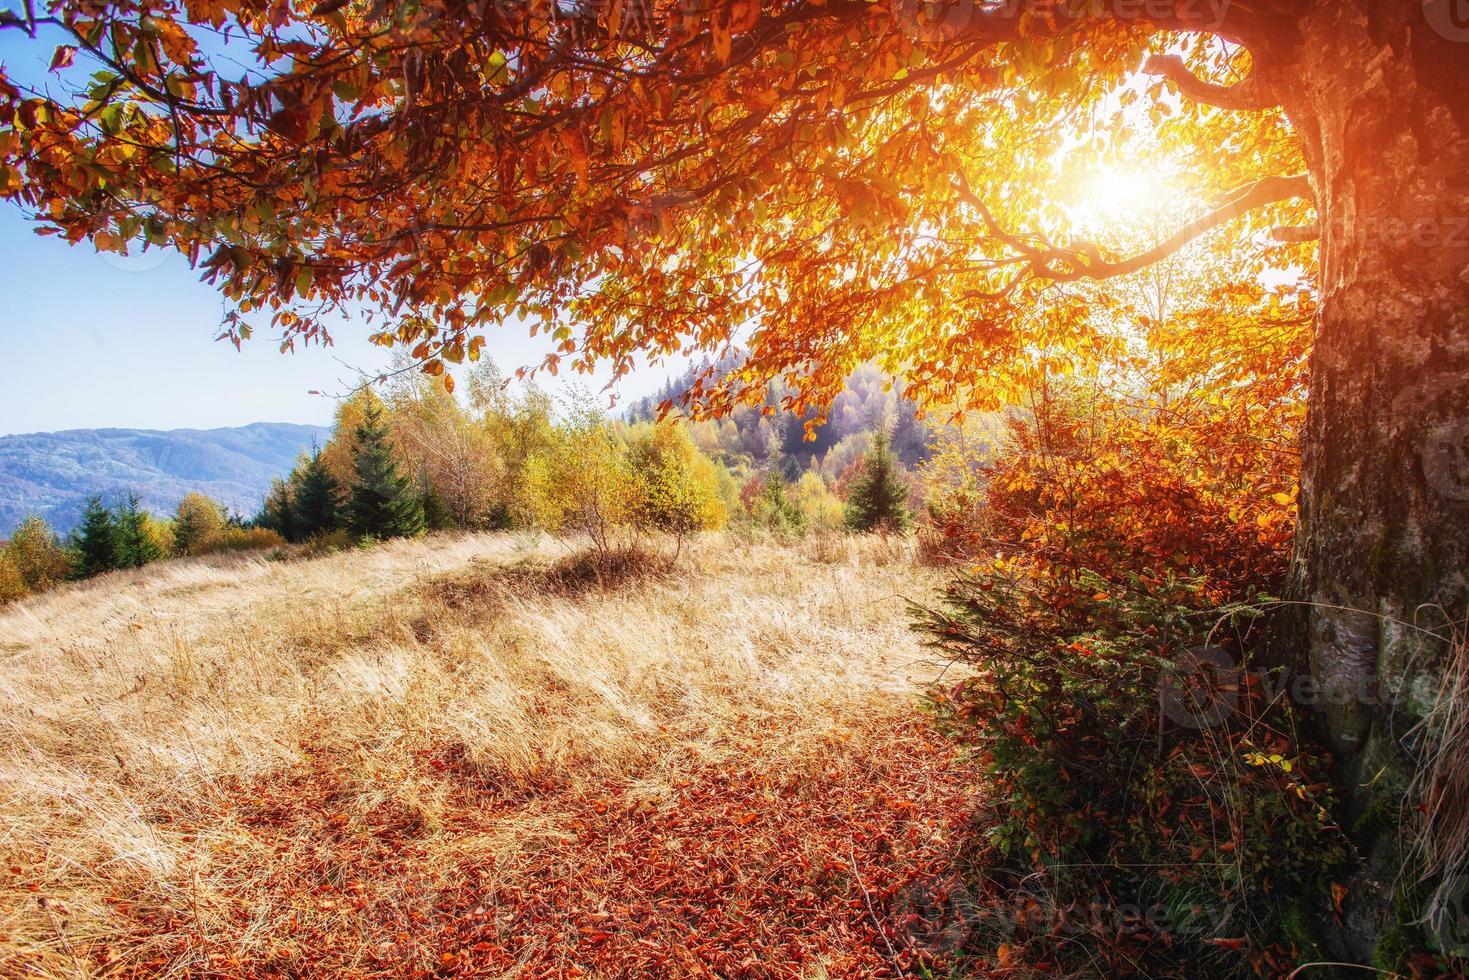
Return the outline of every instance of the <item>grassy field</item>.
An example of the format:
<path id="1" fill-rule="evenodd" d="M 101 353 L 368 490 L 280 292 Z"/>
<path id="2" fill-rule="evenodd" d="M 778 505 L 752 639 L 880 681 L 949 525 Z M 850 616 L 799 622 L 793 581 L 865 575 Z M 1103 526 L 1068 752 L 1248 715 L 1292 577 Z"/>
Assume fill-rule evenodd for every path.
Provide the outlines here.
<path id="1" fill-rule="evenodd" d="M 294 562 L 229 559 L 173 562 L 65 588 L 0 611 L 0 850 L 0 974 L 8 976 L 888 976 L 907 972 L 915 955 L 901 922 L 904 887 L 946 873 L 972 809 L 976 780 L 926 728 L 914 700 L 931 672 L 907 627 L 905 598 L 927 598 L 937 583 L 899 544 L 836 538 L 785 546 L 703 539 L 671 570 L 596 578 L 564 545 L 483 534 L 399 543 Z"/>

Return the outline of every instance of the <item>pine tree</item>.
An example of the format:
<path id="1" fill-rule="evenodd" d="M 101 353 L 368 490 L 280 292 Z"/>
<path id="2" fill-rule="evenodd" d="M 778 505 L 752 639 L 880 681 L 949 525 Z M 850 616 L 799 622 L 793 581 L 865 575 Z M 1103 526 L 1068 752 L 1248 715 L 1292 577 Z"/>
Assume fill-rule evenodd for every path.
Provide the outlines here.
<path id="1" fill-rule="evenodd" d="M 291 503 L 292 531 L 296 538 L 305 540 L 320 534 L 337 530 L 341 522 L 338 485 L 324 464 L 321 452 L 317 448 L 305 462 Z"/>
<path id="2" fill-rule="evenodd" d="M 161 555 L 161 550 L 148 530 L 149 515 L 140 506 L 140 502 L 136 494 L 129 492 L 119 504 L 116 519 L 116 535 L 115 560 L 118 568 L 136 568 L 157 560 Z"/>
<path id="3" fill-rule="evenodd" d="M 899 476 L 894 458 L 891 452 L 885 427 L 880 427 L 875 434 L 872 449 L 866 456 L 864 472 L 854 481 L 849 494 L 846 523 L 850 530 L 861 532 L 877 530 L 890 531 L 903 531 L 909 526 L 910 517 L 906 504 L 907 490 Z"/>
<path id="4" fill-rule="evenodd" d="M 75 569 L 80 576 L 89 577 L 117 568 L 118 530 L 116 520 L 111 510 L 104 506 L 100 496 L 94 495 L 88 499 L 82 523 L 74 536 L 78 558 Z"/>
<path id="5" fill-rule="evenodd" d="M 348 512 L 349 527 L 355 535 L 385 538 L 416 535 L 424 530 L 425 522 L 422 504 L 409 478 L 399 474 L 379 407 L 373 405 L 356 431 L 355 475 L 351 485 Z"/>
<path id="6" fill-rule="evenodd" d="M 768 473 L 760 486 L 760 490 L 751 507 L 751 516 L 758 525 L 773 531 L 785 533 L 799 533 L 804 530 L 805 522 L 804 515 L 789 497 L 785 482 L 778 472 Z"/>
<path id="7" fill-rule="evenodd" d="M 253 522 L 253 526 L 275 531 L 288 541 L 299 541 L 300 537 L 296 533 L 293 503 L 290 487 L 287 481 L 277 478 L 272 481 L 271 486 L 263 502 L 262 509 Z"/>

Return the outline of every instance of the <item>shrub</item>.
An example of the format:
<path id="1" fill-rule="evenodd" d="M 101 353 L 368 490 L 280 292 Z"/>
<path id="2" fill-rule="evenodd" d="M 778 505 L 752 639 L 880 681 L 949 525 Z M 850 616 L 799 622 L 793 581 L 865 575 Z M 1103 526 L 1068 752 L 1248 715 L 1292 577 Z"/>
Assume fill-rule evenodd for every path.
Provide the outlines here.
<path id="1" fill-rule="evenodd" d="M 629 463 L 637 485 L 636 490 L 635 519 L 641 529 L 673 535 L 680 547 L 684 538 L 699 531 L 716 529 L 724 525 L 727 515 L 720 493 L 718 470 L 695 446 L 686 427 L 673 420 L 641 426 L 634 430 L 628 449 Z"/>
<path id="2" fill-rule="evenodd" d="M 194 554 L 201 554 L 281 548 L 286 545 L 285 539 L 273 529 L 260 527 L 226 527 L 217 535 L 208 541 L 202 549 L 196 550 Z"/>
<path id="3" fill-rule="evenodd" d="M 191 491 L 182 498 L 176 510 L 173 529 L 174 535 L 174 553 L 183 556 L 207 551 L 212 540 L 222 532 L 226 524 L 226 516 L 223 506 L 211 498 L 201 493 Z"/>
<path id="4" fill-rule="evenodd" d="M 302 559 L 309 559 L 350 549 L 358 544 L 349 531 L 341 528 L 335 531 L 322 533 L 309 538 L 297 549 L 296 556 Z"/>
<path id="5" fill-rule="evenodd" d="M 534 525 L 552 533 L 582 533 L 589 536 L 599 554 L 605 555 L 630 545 L 638 530 L 636 519 L 640 498 L 638 482 L 621 443 L 603 415 L 583 402 L 576 403 L 566 424 L 555 431 L 552 442 L 528 461 L 526 468 L 526 508 Z"/>
<path id="6" fill-rule="evenodd" d="M 1104 961 L 1129 974 L 1242 973 L 1266 964 L 1296 901 L 1319 896 L 1346 852 L 1324 776 L 1324 755 L 1303 740 L 1287 699 L 1265 697 L 1257 613 L 1283 579 L 1292 526 L 1289 465 L 1230 413 L 1177 403 L 1168 415 L 1137 412 L 1118 402 L 1061 398 L 1013 421 L 1009 441 L 987 465 L 984 503 L 973 526 L 992 554 L 952 580 L 940 608 L 916 610 L 918 628 L 931 648 L 974 669 L 971 677 L 930 697 L 939 725 L 985 764 L 993 813 L 983 840 L 976 845 L 977 879 L 1015 891 L 1047 914 L 1017 935 L 981 937 L 1045 961 L 1054 972 L 1095 972 Z M 1060 942 L 1060 930 L 1094 904 L 1160 911 L 1170 926 L 1123 933 L 1104 926 Z M 1241 668 L 1187 673 L 1201 688 L 1185 687 L 1175 665 L 1205 647 Z M 1195 704 L 1182 694 L 1213 697 Z"/>
<path id="7" fill-rule="evenodd" d="M 28 591 L 41 591 L 69 578 L 72 573 L 72 558 L 46 522 L 37 515 L 30 515 L 18 526 L 4 550 Z"/>
<path id="8" fill-rule="evenodd" d="M 10 556 L 8 549 L 0 549 L 0 606 L 24 597 L 28 591 L 19 570 Z"/>
<path id="9" fill-rule="evenodd" d="M 805 517 L 789 496 L 785 482 L 778 473 L 772 472 L 763 476 L 757 475 L 751 477 L 741 494 L 745 507 L 746 524 L 750 527 L 783 535 L 802 533 L 805 528 Z"/>
<path id="10" fill-rule="evenodd" d="M 829 489 L 824 479 L 815 471 L 806 471 L 799 479 L 790 495 L 791 501 L 801 515 L 801 523 L 808 530 L 814 532 L 835 532 L 844 529 L 846 520 L 846 508 L 841 498 Z"/>

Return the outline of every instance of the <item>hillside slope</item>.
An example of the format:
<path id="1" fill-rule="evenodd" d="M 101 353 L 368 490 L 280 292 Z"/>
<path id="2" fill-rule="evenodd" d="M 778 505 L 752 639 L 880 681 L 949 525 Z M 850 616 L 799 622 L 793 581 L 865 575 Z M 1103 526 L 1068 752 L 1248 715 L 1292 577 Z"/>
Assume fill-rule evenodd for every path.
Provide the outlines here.
<path id="1" fill-rule="evenodd" d="M 674 569 L 599 583 L 564 545 L 484 534 L 396 543 L 304 561 L 189 559 L 67 586 L 0 611 L 0 824 L 1 975 L 885 977 L 907 969 L 917 952 L 904 929 L 912 884 L 945 879 L 972 808 L 975 780 L 914 711 L 920 680 L 932 674 L 908 629 L 904 598 L 930 595 L 935 579 L 896 545 L 850 539 L 752 547 L 716 537 L 698 542 Z"/>
<path id="2" fill-rule="evenodd" d="M 285 423 L 257 423 L 241 427 L 200 430 L 85 429 L 0 437 L 0 539 L 33 510 L 64 533 L 78 522 L 87 497 L 95 492 L 110 496 L 129 490 L 137 491 L 148 510 L 171 512 L 185 493 L 199 490 L 248 515 L 256 512 L 272 478 L 285 474 L 313 441 L 325 443 L 331 431 L 323 427 Z"/>

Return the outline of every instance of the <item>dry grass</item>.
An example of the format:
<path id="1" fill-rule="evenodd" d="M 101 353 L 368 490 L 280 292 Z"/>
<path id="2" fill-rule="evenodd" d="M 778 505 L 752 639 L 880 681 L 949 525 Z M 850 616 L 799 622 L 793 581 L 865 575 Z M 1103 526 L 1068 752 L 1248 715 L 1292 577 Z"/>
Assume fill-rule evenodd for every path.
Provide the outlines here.
<path id="1" fill-rule="evenodd" d="M 913 715 L 914 680 L 925 675 L 900 596 L 922 597 L 936 584 L 900 546 L 837 539 L 790 547 L 704 540 L 674 569 L 601 584 L 576 574 L 560 545 L 485 535 L 397 543 L 294 563 L 220 557 L 177 562 L 68 587 L 0 611 L 0 851 L 0 974 L 20 976 L 167 975 L 405 975 L 447 971 L 503 975 L 877 975 L 890 967 L 889 932 L 863 904 L 889 897 L 896 881 L 952 849 L 941 813 L 963 807 L 965 784 Z M 679 911 L 713 881 L 744 910 Z M 844 847 L 853 855 L 848 873 L 829 867 Z M 773 895 L 781 909 L 751 911 Z M 750 844 L 742 827 L 767 831 Z"/>

